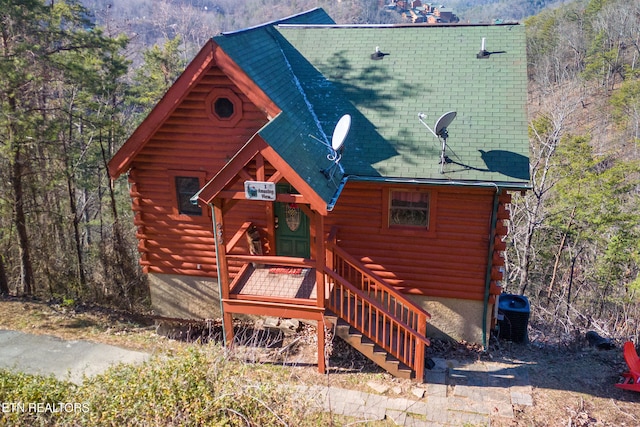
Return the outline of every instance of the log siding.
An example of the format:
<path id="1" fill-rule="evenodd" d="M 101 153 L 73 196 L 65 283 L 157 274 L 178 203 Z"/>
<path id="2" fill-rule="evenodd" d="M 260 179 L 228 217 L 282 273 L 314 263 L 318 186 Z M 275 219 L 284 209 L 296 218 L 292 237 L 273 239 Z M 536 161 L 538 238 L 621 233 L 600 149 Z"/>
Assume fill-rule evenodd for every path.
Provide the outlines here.
<path id="1" fill-rule="evenodd" d="M 483 300 L 484 294 L 493 189 L 404 185 L 367 182 L 350 182 L 343 191 L 334 210 L 328 214 L 325 224 L 325 236 L 334 225 L 339 228 L 339 245 L 358 259 L 368 268 L 406 293 L 426 296 Z M 145 272 L 217 277 L 210 208 L 203 205 L 203 216 L 176 215 L 175 194 L 171 181 L 175 175 L 199 177 L 203 183 L 209 180 L 227 163 L 255 132 L 267 122 L 267 117 L 247 97 L 235 90 L 232 81 L 216 67 L 212 67 L 135 157 L 130 170 L 131 194 L 142 266 Z M 429 191 L 429 228 L 422 230 L 389 227 L 389 194 L 391 190 Z M 247 221 L 253 221 L 269 238 L 268 207 L 265 202 L 238 201 L 225 216 L 225 238 L 229 238 Z M 231 90 L 242 102 L 241 117 L 233 128 L 218 125 L 211 119 L 206 102 L 214 99 L 216 88 L 224 88 L 221 93 L 228 96 Z M 495 285 L 501 278 L 500 267 L 504 264 L 499 252 L 505 248 L 502 240 L 507 230 L 502 224 L 508 213 L 501 202 L 492 273 L 492 293 L 499 293 Z M 240 262 L 230 262 L 229 272 L 232 279 L 242 267 Z M 256 164 L 250 163 L 245 172 L 252 176 L 256 174 Z M 238 244 L 233 253 L 246 253 L 246 245 Z M 277 170 L 267 162 L 265 167 L 269 176 Z M 231 188 L 242 191 L 241 183 L 235 183 Z"/>
<path id="2" fill-rule="evenodd" d="M 210 210 L 208 206 L 202 206 L 203 216 L 177 215 L 175 188 L 172 182 L 175 176 L 189 176 L 198 177 L 202 185 L 214 176 L 257 130 L 267 122 L 266 116 L 251 103 L 248 98 L 235 89 L 233 84 L 225 74 L 216 67 L 212 67 L 177 107 L 173 113 L 160 127 L 135 158 L 129 171 L 130 189 L 142 267 L 145 272 L 172 274 L 181 274 L 217 278 L 215 253 Z M 241 111 L 234 112 L 241 117 L 233 128 L 218 123 L 209 116 L 206 102 L 215 99 L 216 90 L 228 98 L 232 92 L 241 102 Z M 231 233 L 243 224 L 245 218 L 251 218 L 255 223 L 264 225 L 264 204 L 241 202 L 232 208 L 232 213 L 226 220 L 226 233 Z M 235 274 L 239 269 L 239 265 L 230 265 L 230 273 Z"/>

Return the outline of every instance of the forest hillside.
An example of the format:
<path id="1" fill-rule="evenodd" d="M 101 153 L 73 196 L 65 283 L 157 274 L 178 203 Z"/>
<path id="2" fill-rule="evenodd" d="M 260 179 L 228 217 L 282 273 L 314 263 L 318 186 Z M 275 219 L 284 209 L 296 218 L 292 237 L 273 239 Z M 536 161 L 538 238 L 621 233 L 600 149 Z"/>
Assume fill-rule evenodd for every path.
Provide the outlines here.
<path id="1" fill-rule="evenodd" d="M 110 158 L 210 36 L 322 6 L 340 23 L 398 22 L 398 16 L 384 11 L 383 4 L 366 0 L 276 2 L 271 0 L 109 1 L 100 0 L 64 1 L 25 0 L 2 2 L 0 13 L 2 43 L 0 54 L 0 294 L 29 295 L 68 301 L 92 301 L 128 307 L 143 307 L 149 294 L 137 263 L 137 246 L 125 179 L 111 183 L 105 167 Z M 483 23 L 497 18 L 524 19 L 528 39 L 529 101 L 532 191 L 513 197 L 504 290 L 529 296 L 532 302 L 532 322 L 541 331 L 538 339 L 569 339 L 589 328 L 618 339 L 638 337 L 640 312 L 639 140 L 640 136 L 640 0 L 477 2 L 451 1 L 462 20 Z"/>
<path id="2" fill-rule="evenodd" d="M 536 320 L 547 326 L 554 336 L 572 336 L 587 329 L 594 329 L 605 335 L 629 339 L 638 337 L 640 330 L 638 323 L 640 294 L 639 262 L 640 258 L 639 196 L 640 88 L 638 61 L 640 54 L 640 1 L 593 0 L 575 2 L 545 11 L 526 19 L 529 72 L 529 102 L 532 191 L 513 199 L 506 289 L 513 292 L 529 295 L 534 303 Z"/>

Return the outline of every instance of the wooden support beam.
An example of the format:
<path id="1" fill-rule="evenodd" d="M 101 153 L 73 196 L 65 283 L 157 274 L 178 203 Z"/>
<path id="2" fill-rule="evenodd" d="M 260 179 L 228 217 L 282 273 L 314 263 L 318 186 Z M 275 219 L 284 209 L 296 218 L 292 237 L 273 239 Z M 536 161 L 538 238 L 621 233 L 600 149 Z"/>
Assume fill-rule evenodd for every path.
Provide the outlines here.
<path id="1" fill-rule="evenodd" d="M 288 304 L 260 301 L 233 299 L 223 300 L 223 305 L 225 313 L 235 313 L 265 316 L 272 316 L 286 318 L 304 319 L 322 321 L 323 316 L 323 312 L 314 306 L 295 304 Z"/>
<path id="2" fill-rule="evenodd" d="M 326 373 L 326 358 L 325 349 L 326 345 L 325 340 L 325 327 L 324 320 L 317 320 L 317 326 L 318 358 L 318 369 L 319 373 L 324 374 Z"/>
<path id="3" fill-rule="evenodd" d="M 267 247 L 265 251 L 265 255 L 270 255 L 275 254 L 275 221 L 274 204 L 268 201 L 265 205 L 266 220 L 267 228 L 266 226 L 267 237 L 266 235 L 267 243 Z"/>
<path id="4" fill-rule="evenodd" d="M 265 181 L 265 169 L 264 158 L 261 154 L 257 154 L 255 158 L 256 166 L 256 180 L 259 181 Z"/>
<path id="5" fill-rule="evenodd" d="M 224 229 L 223 200 L 216 198 L 213 200 L 214 222 L 214 230 L 216 241 L 216 256 L 219 268 L 219 275 L 218 279 L 221 287 L 221 293 L 220 298 L 224 300 L 229 298 L 230 290 L 230 285 L 225 243 L 224 240 Z M 233 318 L 231 314 L 223 311 L 224 337 L 226 346 L 233 344 Z"/>
<path id="6" fill-rule="evenodd" d="M 416 340 L 415 345 L 415 356 L 414 354 L 415 372 L 416 376 L 415 380 L 420 383 L 424 382 L 425 356 L 425 343 L 420 340 Z M 419 313 L 418 320 L 417 331 L 421 336 L 426 338 L 427 318 Z"/>
<path id="7" fill-rule="evenodd" d="M 241 168 L 243 169 L 239 169 L 238 174 L 238 178 L 241 178 L 246 181 L 253 181 L 254 179 L 247 171 L 245 168 Z"/>
<path id="8" fill-rule="evenodd" d="M 278 181 L 282 178 L 282 174 L 281 172 L 276 170 L 268 180 L 268 182 L 271 182 L 278 183 Z"/>
<path id="9" fill-rule="evenodd" d="M 241 239 L 252 224 L 252 222 L 251 221 L 247 221 L 240 227 L 236 233 L 229 241 L 226 245 L 225 249 L 227 253 L 231 252 L 240 239 Z"/>
<path id="10" fill-rule="evenodd" d="M 276 197 L 276 201 L 285 203 L 308 204 L 308 201 L 302 195 L 296 194 L 278 194 Z M 217 198 L 228 200 L 246 200 L 244 191 L 224 190 L 218 193 L 216 197 Z"/>
<path id="11" fill-rule="evenodd" d="M 314 227 L 315 240 L 314 245 L 315 248 L 316 274 L 317 303 L 318 307 L 325 307 L 325 288 L 324 271 L 326 263 L 326 253 L 324 235 L 324 216 L 317 212 L 313 211 L 312 216 Z"/>
<path id="12" fill-rule="evenodd" d="M 314 268 L 317 267 L 316 261 L 312 259 L 301 258 L 297 257 L 254 255 L 229 254 L 224 258 L 236 261 L 247 262 L 262 264 L 269 264 L 285 266 L 290 266 Z"/>
<path id="13" fill-rule="evenodd" d="M 324 216 L 317 211 L 310 211 L 310 218 L 313 224 L 312 231 L 313 250 L 316 261 L 316 284 L 317 306 L 324 310 L 325 306 L 325 283 L 324 274 L 326 255 L 324 232 Z M 318 371 L 322 374 L 326 373 L 325 333 L 324 319 L 317 322 L 318 362 Z"/>

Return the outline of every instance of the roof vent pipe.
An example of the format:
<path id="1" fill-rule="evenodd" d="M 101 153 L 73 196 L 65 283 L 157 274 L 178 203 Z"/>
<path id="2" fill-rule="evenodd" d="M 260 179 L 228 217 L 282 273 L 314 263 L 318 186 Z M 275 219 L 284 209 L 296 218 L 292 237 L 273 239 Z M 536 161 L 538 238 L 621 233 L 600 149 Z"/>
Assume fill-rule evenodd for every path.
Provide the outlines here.
<path id="1" fill-rule="evenodd" d="M 390 54 L 388 53 L 381 52 L 379 46 L 376 46 L 375 51 L 372 55 L 371 53 L 371 59 L 374 60 L 382 60 L 384 57 L 385 56 Z"/>
<path id="2" fill-rule="evenodd" d="M 481 49 L 477 55 L 477 58 L 480 59 L 488 58 L 490 56 L 490 52 L 487 51 L 485 47 L 485 37 L 483 37 L 482 40 L 481 45 Z"/>

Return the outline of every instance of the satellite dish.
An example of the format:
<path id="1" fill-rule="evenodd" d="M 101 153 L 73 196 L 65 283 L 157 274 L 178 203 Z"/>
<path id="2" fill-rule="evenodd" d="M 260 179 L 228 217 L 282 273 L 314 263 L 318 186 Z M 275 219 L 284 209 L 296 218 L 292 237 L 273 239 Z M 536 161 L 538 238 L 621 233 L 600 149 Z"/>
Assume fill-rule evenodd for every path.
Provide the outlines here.
<path id="1" fill-rule="evenodd" d="M 457 114 L 455 111 L 451 111 L 444 114 L 437 120 L 434 128 L 434 132 L 438 137 L 442 137 L 446 139 L 447 135 L 447 128 L 450 124 L 455 118 Z"/>
<path id="2" fill-rule="evenodd" d="M 348 114 L 344 114 L 337 123 L 332 136 L 331 147 L 331 153 L 327 155 L 327 159 L 333 163 L 328 167 L 321 170 L 324 176 L 330 181 L 336 183 L 332 180 L 337 169 L 343 170 L 339 164 L 342 154 L 341 150 L 350 129 L 351 123 L 351 116 Z"/>
<path id="3" fill-rule="evenodd" d="M 348 133 L 350 129 L 351 121 L 351 116 L 348 114 L 344 114 L 339 120 L 333 132 L 331 145 L 333 150 L 337 151 L 341 149 L 343 145 Z"/>
<path id="4" fill-rule="evenodd" d="M 420 122 L 435 136 L 439 139 L 442 139 L 442 145 L 440 159 L 440 173 L 444 173 L 444 164 L 451 162 L 446 153 L 448 133 L 447 128 L 455 118 L 457 114 L 455 111 L 451 111 L 442 115 L 436 122 L 433 131 L 424 121 L 425 117 L 426 117 L 424 113 L 419 113 L 418 116 Z"/>

